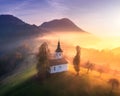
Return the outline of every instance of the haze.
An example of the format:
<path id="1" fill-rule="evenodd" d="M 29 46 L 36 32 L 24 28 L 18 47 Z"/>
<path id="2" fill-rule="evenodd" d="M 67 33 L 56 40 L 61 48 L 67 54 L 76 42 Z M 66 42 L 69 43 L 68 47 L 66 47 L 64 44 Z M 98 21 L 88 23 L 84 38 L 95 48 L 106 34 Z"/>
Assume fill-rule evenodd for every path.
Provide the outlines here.
<path id="1" fill-rule="evenodd" d="M 117 48 L 118 46 L 119 40 L 118 43 L 116 41 L 112 41 L 111 38 L 106 40 L 104 39 L 99 38 L 95 36 L 88 34 L 83 34 L 72 32 L 68 34 L 62 33 L 58 33 L 60 34 L 53 32 L 53 34 L 49 34 L 42 37 L 35 38 L 34 41 L 34 52 L 38 52 L 38 49 L 41 43 L 45 41 L 48 43 L 49 48 L 52 54 L 53 52 L 54 54 L 57 44 L 58 40 L 60 40 L 62 48 L 64 51 L 64 55 L 72 62 L 74 56 L 76 51 L 75 50 L 76 45 L 79 45 L 81 48 L 81 53 L 82 63 L 88 62 L 87 61 L 87 60 L 91 61 L 93 63 L 104 66 L 108 66 L 114 69 L 120 69 L 118 68 L 119 66 L 119 57 L 120 57 L 119 55 L 115 55 L 115 54 L 112 50 L 113 48 Z"/>
<path id="2" fill-rule="evenodd" d="M 87 34 L 81 34 L 76 32 L 72 32 L 68 34 L 64 32 L 59 32 L 61 33 L 55 32 L 51 33 L 53 34 L 47 34 L 41 38 L 41 37 L 36 38 L 36 40 L 45 40 L 49 42 L 51 41 L 53 44 L 57 44 L 55 43 L 60 39 L 62 43 L 65 43 L 65 45 L 72 46 L 80 45 L 81 47 L 88 48 L 93 48 L 99 50 L 106 49 L 110 49 L 108 50 L 119 47 L 120 46 L 120 42 L 119 44 L 120 40 L 119 37 L 99 37 L 95 35 Z"/>

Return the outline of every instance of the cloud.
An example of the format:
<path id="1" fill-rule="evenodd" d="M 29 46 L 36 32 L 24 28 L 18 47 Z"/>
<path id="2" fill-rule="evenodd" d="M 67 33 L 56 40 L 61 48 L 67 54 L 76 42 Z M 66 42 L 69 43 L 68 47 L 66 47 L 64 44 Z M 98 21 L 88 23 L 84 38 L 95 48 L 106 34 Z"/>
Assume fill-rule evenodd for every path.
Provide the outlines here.
<path id="1" fill-rule="evenodd" d="M 53 9 L 59 12 L 59 13 L 63 13 L 68 10 L 68 7 L 64 4 L 64 0 L 47 0 L 48 4 L 52 7 L 55 8 Z"/>
<path id="2" fill-rule="evenodd" d="M 25 1 L 24 1 L 20 3 L 19 3 L 14 7 L 10 8 L 6 13 L 13 14 L 20 12 L 20 10 L 24 10 L 23 11 L 25 10 L 24 7 L 30 5 L 28 4 L 34 0 L 27 0 Z M 13 4 L 13 6 L 14 6 L 14 5 Z"/>

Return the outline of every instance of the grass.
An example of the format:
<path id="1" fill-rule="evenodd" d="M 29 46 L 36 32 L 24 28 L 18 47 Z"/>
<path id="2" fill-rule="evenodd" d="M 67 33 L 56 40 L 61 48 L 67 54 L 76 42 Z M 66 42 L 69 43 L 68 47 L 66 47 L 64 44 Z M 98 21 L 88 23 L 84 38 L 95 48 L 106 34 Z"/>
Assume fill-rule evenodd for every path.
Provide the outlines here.
<path id="1" fill-rule="evenodd" d="M 16 75 L 10 78 L 9 77 L 6 83 L 5 81 L 5 83 L 0 85 L 0 96 L 4 96 L 4 94 L 6 94 L 9 90 L 13 89 L 17 86 L 25 82 L 29 79 L 34 75 L 36 74 L 35 66 L 33 66 L 30 68 L 25 70 L 25 71 L 18 75 Z"/>
<path id="2" fill-rule="evenodd" d="M 106 73 L 105 75 L 104 73 L 104 77 L 98 78 L 97 75 L 100 75 L 95 72 L 92 72 L 88 74 L 86 74 L 86 70 L 82 68 L 81 67 L 80 76 L 76 76 L 74 71 L 72 70 L 71 70 L 67 72 L 62 73 L 53 75 L 49 78 L 45 79 L 47 80 L 41 81 L 32 77 L 36 74 L 36 72 L 35 67 L 34 67 L 30 69 L 25 71 L 25 72 L 15 78 L 14 78 L 7 84 L 0 87 L 0 96 L 110 96 L 109 91 L 110 93 L 110 87 L 106 81 L 110 78 L 109 77 Z M 119 88 L 118 90 L 117 88 L 111 96 L 120 96 Z M 108 76 L 108 79 L 107 77 Z"/>

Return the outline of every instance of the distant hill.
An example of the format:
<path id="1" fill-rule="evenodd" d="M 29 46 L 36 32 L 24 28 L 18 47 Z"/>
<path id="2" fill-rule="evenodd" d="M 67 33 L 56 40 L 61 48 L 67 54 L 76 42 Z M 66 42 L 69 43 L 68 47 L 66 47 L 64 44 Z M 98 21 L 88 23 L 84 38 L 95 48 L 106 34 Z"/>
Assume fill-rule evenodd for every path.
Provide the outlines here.
<path id="1" fill-rule="evenodd" d="M 7 38 L 5 39 L 12 38 L 17 38 L 27 36 L 33 35 L 37 33 L 37 34 L 43 30 L 37 27 L 38 26 L 28 24 L 24 22 L 18 18 L 12 15 L 0 15 L 0 38 L 4 39 Z"/>
<path id="2" fill-rule="evenodd" d="M 0 15 L 0 44 L 5 43 L 3 42 L 8 42 L 12 40 L 16 40 L 20 38 L 21 40 L 21 38 L 25 38 L 30 36 L 39 35 L 37 34 L 47 33 L 47 34 L 51 31 L 60 31 L 58 32 L 65 31 L 69 32 L 73 31 L 77 31 L 85 33 L 88 33 L 86 32 L 73 23 L 72 21 L 66 18 L 59 19 L 53 20 L 49 22 L 45 22 L 39 26 L 33 25 L 29 25 L 31 24 L 26 23 L 20 19 L 12 15 Z"/>
<path id="3" fill-rule="evenodd" d="M 73 31 L 86 32 L 84 30 L 80 28 L 76 25 L 70 20 L 66 18 L 61 18 L 63 19 L 57 19 L 47 22 L 45 22 L 39 26 L 39 28 L 43 28 L 50 31 L 70 31 L 68 32 Z"/>
<path id="4" fill-rule="evenodd" d="M 40 35 L 44 33 L 48 34 L 49 33 L 52 31 L 53 33 L 53 31 L 62 32 L 69 32 L 78 31 L 80 33 L 88 33 L 86 32 L 82 29 L 80 28 L 76 25 L 70 20 L 66 18 L 58 19 L 53 20 L 48 22 L 45 22 L 39 26 L 33 25 L 29 25 L 31 24 L 26 23 L 20 19 L 12 15 L 8 15 L 8 14 L 6 15 L 0 15 L 0 44 L 6 44 L 10 42 L 16 41 L 22 39 L 28 39 L 28 37 L 34 36 L 38 36 L 40 33 Z"/>
<path id="5" fill-rule="evenodd" d="M 115 55 L 120 55 L 120 47 L 118 47 L 111 50 Z"/>
<path id="6" fill-rule="evenodd" d="M 41 33 L 48 33 L 48 31 L 68 31 L 66 32 L 70 31 L 68 32 L 73 31 L 77 31 L 87 33 L 72 22 L 72 21 L 66 18 L 59 19 L 53 20 L 49 22 L 45 22 L 41 25 L 39 26 L 33 25 L 29 25 L 31 24 L 26 23 L 20 19 L 12 15 L 0 15 L 0 42 L 2 42 L 3 38 L 5 41 L 5 39 L 9 40 L 7 39 L 16 39 L 27 36 L 37 35 Z"/>
<path id="7" fill-rule="evenodd" d="M 27 24 L 18 18 L 12 15 L 0 15 L 0 22 L 1 20 L 0 24 L 8 25 L 12 24 L 13 25 L 22 25 Z"/>
<path id="8" fill-rule="evenodd" d="M 26 23 L 20 19 L 12 15 L 0 15 L 0 44 L 4 46 L 5 45 L 6 47 L 6 44 L 10 44 L 21 40 L 29 39 L 31 37 L 40 35 L 45 32 L 47 31 L 45 30 L 44 30 L 35 25 L 31 25 Z"/>

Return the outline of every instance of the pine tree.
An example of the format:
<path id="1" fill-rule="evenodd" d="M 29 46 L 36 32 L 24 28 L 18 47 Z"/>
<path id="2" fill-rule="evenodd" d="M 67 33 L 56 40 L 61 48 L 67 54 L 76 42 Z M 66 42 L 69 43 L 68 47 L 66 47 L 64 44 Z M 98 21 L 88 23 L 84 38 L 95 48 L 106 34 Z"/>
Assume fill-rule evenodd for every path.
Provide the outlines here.
<path id="1" fill-rule="evenodd" d="M 80 47 L 78 46 L 76 46 L 76 55 L 73 60 L 73 62 L 74 68 L 77 73 L 76 75 L 78 76 L 79 75 L 80 67 Z"/>
<path id="2" fill-rule="evenodd" d="M 46 77 L 47 73 L 49 69 L 49 51 L 48 46 L 46 42 L 45 42 L 40 46 L 38 56 L 38 61 L 37 66 L 38 76 L 45 77 Z"/>

